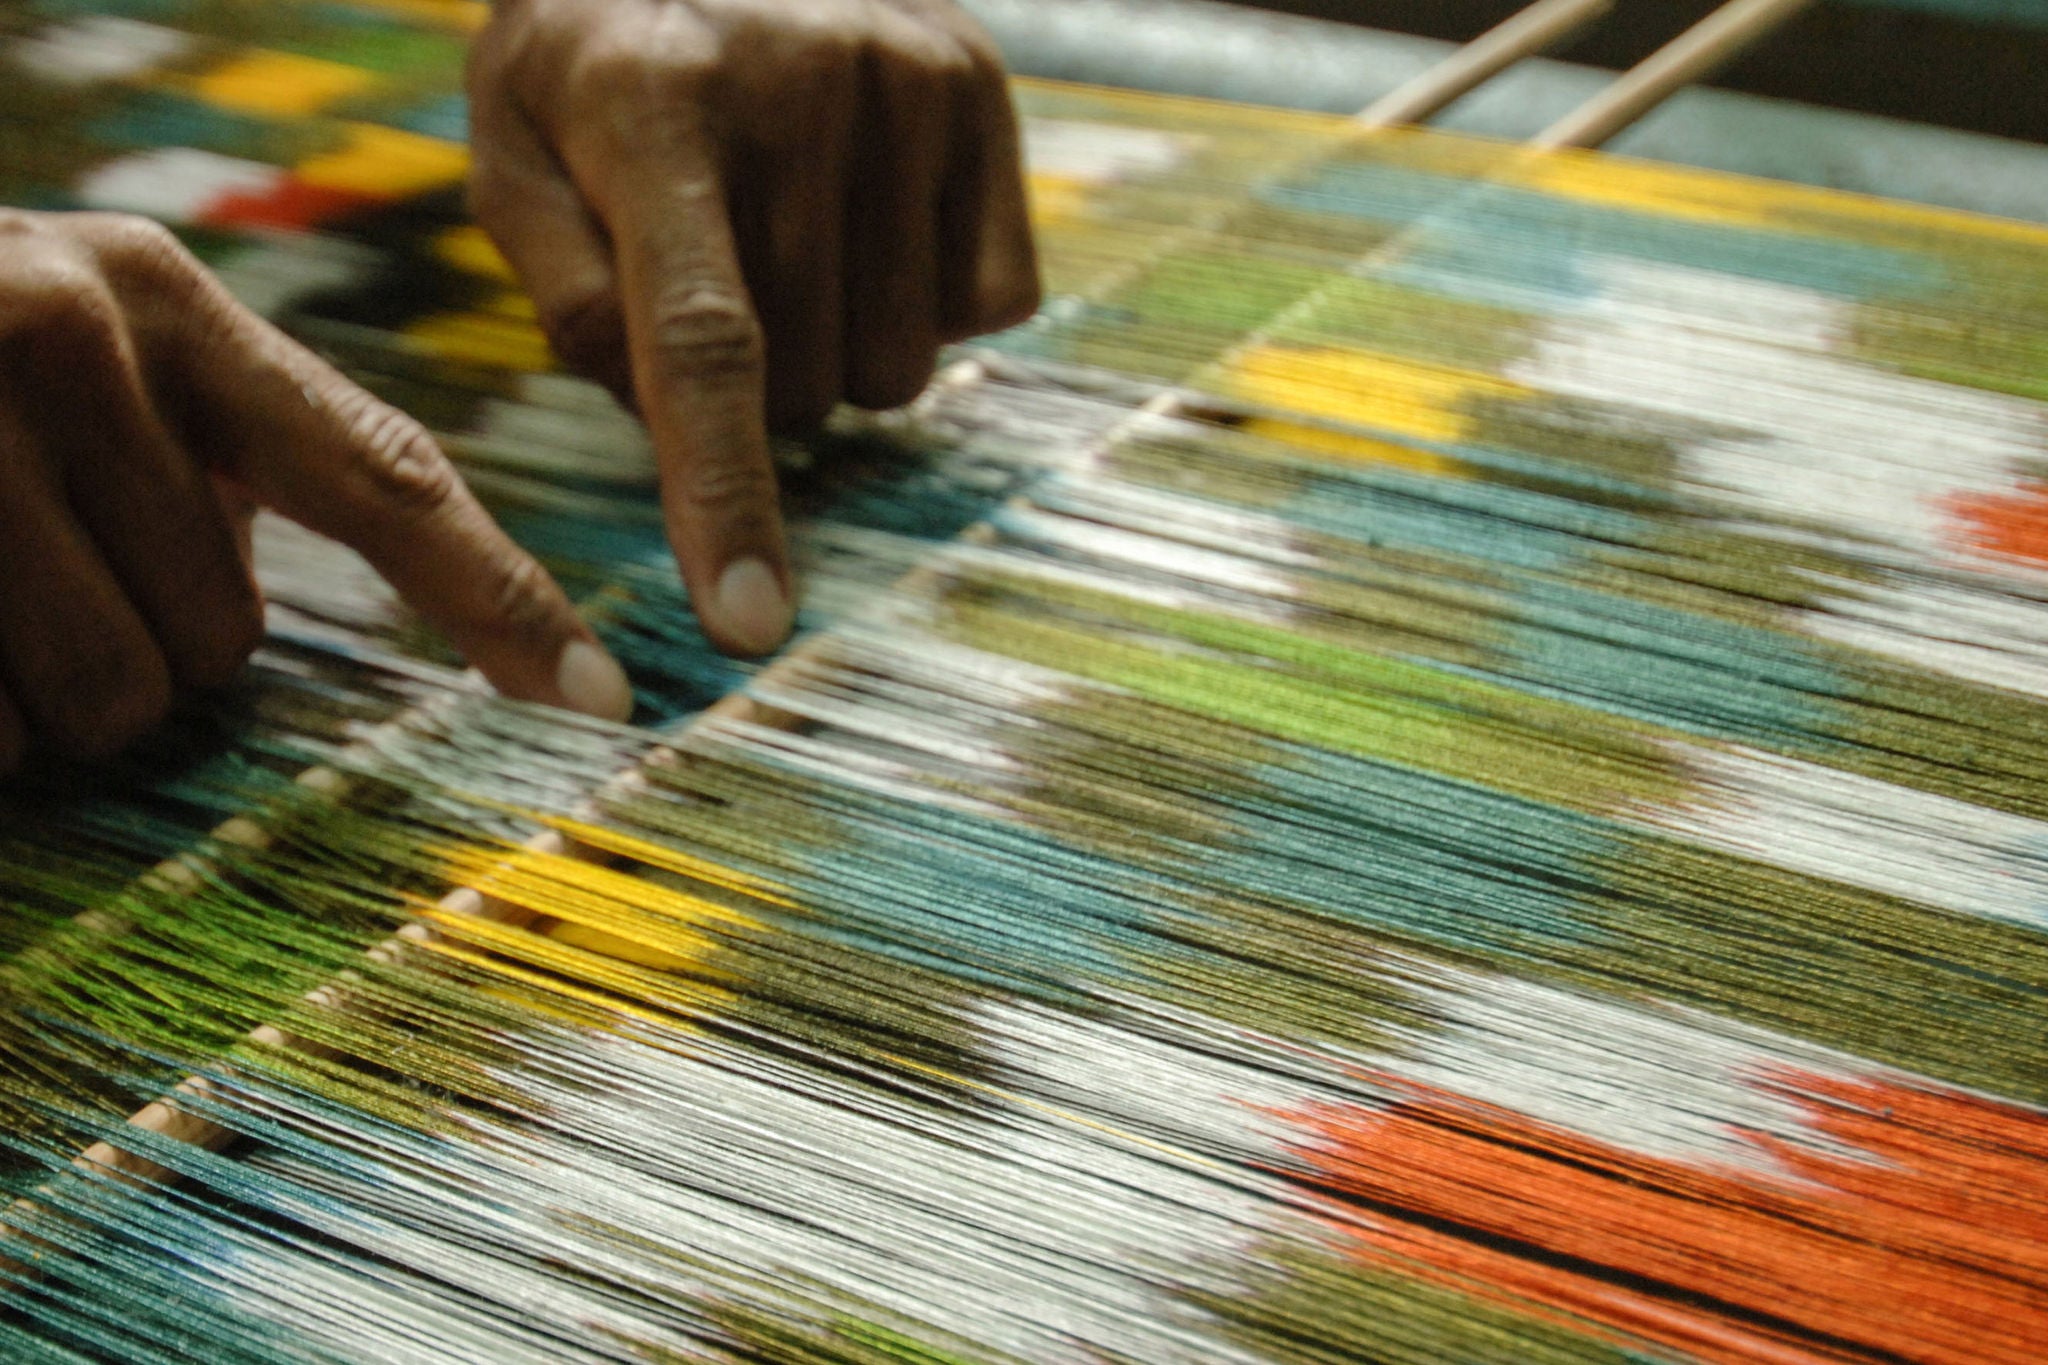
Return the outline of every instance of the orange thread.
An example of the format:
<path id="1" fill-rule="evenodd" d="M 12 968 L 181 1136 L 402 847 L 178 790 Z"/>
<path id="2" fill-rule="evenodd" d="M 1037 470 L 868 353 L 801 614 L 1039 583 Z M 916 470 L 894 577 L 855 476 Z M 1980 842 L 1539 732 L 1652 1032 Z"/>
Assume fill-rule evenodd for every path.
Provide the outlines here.
<path id="1" fill-rule="evenodd" d="M 2013 493 L 1959 495 L 1949 501 L 1949 513 L 1963 524 L 1965 540 L 1974 548 L 2008 558 L 2048 565 L 2048 482 L 2024 480 Z"/>
<path id="2" fill-rule="evenodd" d="M 385 198 L 310 184 L 288 175 L 261 193 L 237 192 L 221 196 L 199 216 L 203 225 L 215 227 L 261 228 L 285 231 L 309 231 L 388 202 Z"/>
<path id="3" fill-rule="evenodd" d="M 1750 1133 L 1746 1140 L 1778 1161 L 1782 1175 L 1647 1156 L 1424 1086 L 1386 1110 L 1324 1106 L 1290 1116 L 1315 1136 L 1300 1149 L 1318 1184 L 1380 1205 L 1536 1248 L 1546 1259 L 1532 1259 L 1425 1224 L 1368 1219 L 1352 1225 L 1362 1255 L 1415 1261 L 1712 1361 L 1816 1362 L 1859 1358 L 1858 1347 L 1955 1365 L 2039 1361 L 2048 1324 L 2048 1118 L 1994 1101 L 1876 1081 L 1848 1083 L 1786 1071 L 1761 1080 L 1807 1109 L 1816 1131 L 1866 1155 L 1846 1158 Z M 1613 1279 L 1551 1258 L 1613 1268 Z M 1797 1326 L 1788 1332 L 1750 1314 Z"/>

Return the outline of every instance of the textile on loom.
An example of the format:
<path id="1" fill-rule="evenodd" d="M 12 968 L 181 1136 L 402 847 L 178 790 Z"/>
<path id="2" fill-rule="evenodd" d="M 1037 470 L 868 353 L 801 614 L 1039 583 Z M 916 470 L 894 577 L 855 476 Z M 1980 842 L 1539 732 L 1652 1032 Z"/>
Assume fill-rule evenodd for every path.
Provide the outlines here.
<path id="1" fill-rule="evenodd" d="M 636 676 L 642 725 L 617 728 L 491 700 L 358 563 L 280 524 L 260 536 L 272 638 L 232 695 L 201 699 L 114 771 L 47 772 L 8 793 L 0 835 L 0 1129 L 11 1196 L 0 1351 L 18 1361 L 2030 1361 L 2048 1329 L 2048 230 L 1827 193 L 1287 114 L 1050 85 L 1020 86 L 1052 301 L 1037 321 L 961 356 L 920 405 L 787 452 L 806 634 L 786 662 L 759 670 L 715 657 L 688 621 L 635 424 L 549 362 L 507 271 L 459 212 L 461 38 L 482 7 L 453 1 L 20 0 L 0 8 L 0 197 L 19 205 L 139 210 L 171 222 L 242 297 L 437 429 L 504 524 L 558 575 Z M 180 1084 L 177 1107 L 235 1136 L 216 1150 L 123 1122 Z M 75 1160 L 109 1141 L 162 1169 L 138 1181 Z M 458 884 L 490 897 L 480 916 L 436 899 Z M 545 826 L 571 836 L 573 858 L 527 844 Z"/>

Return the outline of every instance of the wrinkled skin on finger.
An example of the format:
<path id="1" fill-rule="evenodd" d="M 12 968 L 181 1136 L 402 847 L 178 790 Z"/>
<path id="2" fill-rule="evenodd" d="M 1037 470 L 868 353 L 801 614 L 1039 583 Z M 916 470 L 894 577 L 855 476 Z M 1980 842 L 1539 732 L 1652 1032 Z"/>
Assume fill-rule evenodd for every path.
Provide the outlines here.
<path id="1" fill-rule="evenodd" d="M 265 506 L 358 550 L 506 695 L 623 718 L 632 703 L 624 677 L 551 579 L 489 519 L 428 433 L 237 304 L 165 229 L 143 219 L 101 214 L 45 214 L 0 210 L 0 774 L 42 751 L 93 758 L 116 752 L 159 721 L 180 689 L 215 687 L 233 678 L 263 635 L 262 603 L 250 564 L 249 517 Z"/>
<path id="2" fill-rule="evenodd" d="M 791 588 L 767 433 L 813 426 L 840 402 L 881 409 L 910 402 L 930 379 L 940 345 L 1023 321 L 1038 304 L 1039 286 L 1019 159 L 1017 126 L 1000 61 L 987 37 L 946 0 L 501 0 L 471 53 L 474 212 L 525 282 L 556 351 L 568 366 L 604 384 L 645 418 L 657 452 L 670 541 L 708 636 L 731 653 L 759 654 L 776 647 L 791 628 Z"/>

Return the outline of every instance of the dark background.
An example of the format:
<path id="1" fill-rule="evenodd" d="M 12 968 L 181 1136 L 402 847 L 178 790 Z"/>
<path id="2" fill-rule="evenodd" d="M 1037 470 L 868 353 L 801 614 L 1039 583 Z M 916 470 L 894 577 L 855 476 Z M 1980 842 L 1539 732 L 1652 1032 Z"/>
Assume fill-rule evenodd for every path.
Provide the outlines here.
<path id="1" fill-rule="evenodd" d="M 1729 66 L 1712 83 L 1721 87 L 2048 143 L 2048 29 L 2007 26 L 1823 0 Z M 1525 6 L 1530 0 L 1248 0 L 1262 8 L 1362 24 L 1454 41 L 1466 41 Z M 1718 6 L 1719 0 L 1620 0 L 1613 13 L 1577 38 L 1546 55 L 1619 69 L 1630 66 Z"/>

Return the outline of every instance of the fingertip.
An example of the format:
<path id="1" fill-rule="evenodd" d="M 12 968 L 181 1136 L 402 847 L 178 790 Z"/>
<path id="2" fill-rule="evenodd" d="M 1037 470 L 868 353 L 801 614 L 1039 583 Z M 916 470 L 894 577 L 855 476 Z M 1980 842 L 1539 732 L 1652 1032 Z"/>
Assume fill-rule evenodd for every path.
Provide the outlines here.
<path id="1" fill-rule="evenodd" d="M 849 385 L 849 402 L 867 411 L 884 412 L 909 406 L 919 398 L 929 386 L 937 366 L 937 346 L 911 342 L 853 378 Z"/>
<path id="2" fill-rule="evenodd" d="M 771 653 L 784 643 L 794 627 L 794 607 L 781 574 L 762 557 L 748 556 L 731 563 L 722 571 L 709 601 L 699 605 L 699 616 L 707 634 L 720 648 L 737 655 L 756 657 Z"/>
<path id="3" fill-rule="evenodd" d="M 632 717 L 634 698 L 630 681 L 620 664 L 600 645 L 591 640 L 577 639 L 566 644 L 559 657 L 556 672 L 556 686 L 563 705 L 571 710 L 603 720 L 624 722 Z"/>
<path id="4" fill-rule="evenodd" d="M 1042 285 L 1034 261 L 1027 261 L 1024 265 L 999 273 L 997 279 L 988 286 L 984 298 L 981 322 L 986 330 L 992 332 L 1005 330 L 1030 320 L 1039 310 L 1043 301 Z"/>
<path id="5" fill-rule="evenodd" d="M 1021 324 L 1036 313 L 1042 302 L 1042 281 L 1033 229 L 1020 194 L 987 222 L 978 258 L 974 291 L 975 320 L 988 331 L 995 331 Z"/>
<path id="6" fill-rule="evenodd" d="M 941 335 L 945 344 L 956 345 L 1006 331 L 1030 321 L 1039 312 L 1043 301 L 1040 286 L 1035 274 L 1018 279 L 999 279 L 982 287 L 966 309 L 949 313 Z"/>
<path id="7" fill-rule="evenodd" d="M 1022 324 L 1035 315 L 1043 303 L 1043 284 L 1032 226 L 1020 205 L 1007 211 L 984 209 L 984 218 L 943 286 L 941 315 L 943 339 L 952 344 Z"/>

